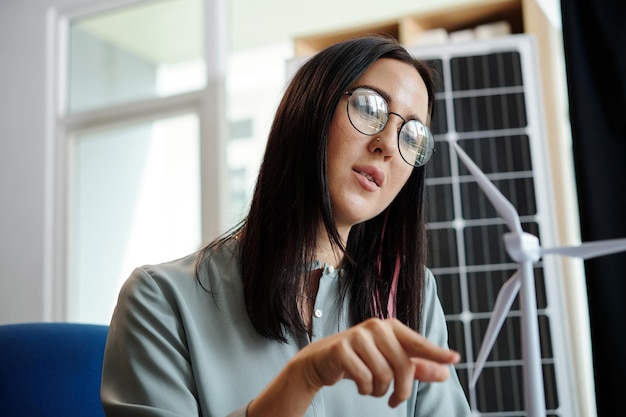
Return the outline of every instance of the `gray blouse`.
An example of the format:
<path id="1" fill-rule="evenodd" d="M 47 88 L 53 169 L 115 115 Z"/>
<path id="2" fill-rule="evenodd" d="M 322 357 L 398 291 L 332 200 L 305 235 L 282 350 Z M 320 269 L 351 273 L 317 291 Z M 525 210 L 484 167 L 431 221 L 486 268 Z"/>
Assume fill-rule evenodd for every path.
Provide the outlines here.
<path id="1" fill-rule="evenodd" d="M 315 302 L 312 324 L 312 337 L 288 337 L 287 344 L 266 339 L 257 333 L 250 322 L 244 303 L 238 253 L 233 240 L 212 254 L 204 263 L 200 278 L 196 279 L 195 270 L 198 253 L 168 263 L 137 268 L 123 285 L 110 325 L 103 363 L 101 398 L 107 417 L 159 417 L 174 416 L 245 417 L 247 404 L 271 381 L 297 352 L 311 342 L 349 327 L 346 302 L 341 311 L 338 303 L 339 283 L 344 274 L 327 265 L 317 265 L 323 272 Z M 379 398 L 359 395 L 353 380 L 343 380 L 318 392 L 306 413 L 306 417 L 470 416 L 470 410 L 455 370 L 451 367 L 451 376 L 446 382 L 434 383 L 416 382 L 410 399 L 392 410 L 387 404 L 388 396 Z M 441 346 L 447 345 L 447 332 L 443 312 L 437 295 L 434 277 L 428 271 L 425 297 L 422 335 Z M 207 269 L 212 277 L 209 294 Z"/>

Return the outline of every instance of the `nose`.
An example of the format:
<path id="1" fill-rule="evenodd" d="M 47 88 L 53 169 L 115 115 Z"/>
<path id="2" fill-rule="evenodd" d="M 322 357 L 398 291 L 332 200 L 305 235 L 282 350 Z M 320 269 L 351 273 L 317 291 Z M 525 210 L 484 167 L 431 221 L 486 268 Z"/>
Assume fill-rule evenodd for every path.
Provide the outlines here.
<path id="1" fill-rule="evenodd" d="M 376 135 L 373 138 L 370 142 L 370 152 L 381 153 L 385 158 L 385 160 L 394 156 L 399 153 L 397 146 L 398 130 L 403 122 L 401 120 L 399 126 L 395 119 L 394 119 L 389 118 L 383 129 Z M 393 114 L 399 117 L 403 120 L 400 116 L 390 112 L 389 115 Z"/>
<path id="2" fill-rule="evenodd" d="M 405 122 L 404 118 L 397 113 L 391 112 L 390 111 L 384 128 L 373 137 L 375 138 L 372 142 L 373 152 L 381 152 L 386 156 L 392 156 L 397 149 L 398 134 Z M 396 116 L 399 120 L 390 118 L 392 115 Z"/>

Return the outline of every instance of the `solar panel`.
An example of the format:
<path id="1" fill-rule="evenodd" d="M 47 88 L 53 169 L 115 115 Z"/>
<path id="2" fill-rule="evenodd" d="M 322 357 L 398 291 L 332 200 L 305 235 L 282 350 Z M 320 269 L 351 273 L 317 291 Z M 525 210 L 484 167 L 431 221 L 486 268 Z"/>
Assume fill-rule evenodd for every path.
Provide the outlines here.
<path id="1" fill-rule="evenodd" d="M 436 139 L 436 151 L 427 168 L 428 234 L 429 238 L 428 265 L 434 272 L 448 325 L 450 346 L 462 353 L 464 358 L 457 370 L 473 410 L 477 415 L 510 417 L 525 416 L 519 305 L 515 300 L 475 388 L 468 387 L 471 371 L 482 341 L 499 289 L 518 267 L 505 251 L 501 236 L 509 230 L 451 149 L 450 142 L 457 142 L 514 206 L 520 215 L 523 229 L 539 238 L 542 243 L 555 242 L 552 199 L 550 190 L 540 88 L 534 39 L 527 35 L 514 35 L 502 38 L 416 49 L 413 54 L 430 62 L 440 77 L 436 98 L 434 117 L 431 126 Z M 571 383 L 574 377 L 565 335 L 567 320 L 561 312 L 562 290 L 550 278 L 562 273 L 557 263 L 541 261 L 534 265 L 546 406 L 549 416 L 569 417 L 577 415 Z"/>

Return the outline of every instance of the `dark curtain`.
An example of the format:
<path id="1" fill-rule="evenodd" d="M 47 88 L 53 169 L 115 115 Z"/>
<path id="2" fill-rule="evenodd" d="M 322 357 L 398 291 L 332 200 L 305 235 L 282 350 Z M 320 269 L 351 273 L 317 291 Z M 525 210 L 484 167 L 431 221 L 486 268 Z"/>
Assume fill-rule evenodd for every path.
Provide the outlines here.
<path id="1" fill-rule="evenodd" d="M 561 0 L 563 32 L 574 158 L 583 241 L 626 237 L 626 0 Z M 626 390 L 626 283 L 626 254 L 617 254 L 585 261 L 588 294 L 598 416 L 605 417 L 623 413 Z"/>

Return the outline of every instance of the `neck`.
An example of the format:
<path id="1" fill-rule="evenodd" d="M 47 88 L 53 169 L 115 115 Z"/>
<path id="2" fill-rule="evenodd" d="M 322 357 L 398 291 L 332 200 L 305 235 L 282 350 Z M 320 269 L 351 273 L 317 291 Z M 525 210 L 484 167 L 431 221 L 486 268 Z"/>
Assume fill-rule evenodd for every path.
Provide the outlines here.
<path id="1" fill-rule="evenodd" d="M 343 258 L 343 253 L 340 248 L 336 247 L 335 245 L 331 245 L 330 241 L 325 241 L 318 245 L 316 253 L 316 259 L 322 262 L 322 264 L 325 263 L 334 267 L 338 267 L 340 265 Z"/>
<path id="2" fill-rule="evenodd" d="M 321 224 L 318 234 L 318 240 L 315 257 L 318 260 L 334 267 L 339 267 L 343 259 L 344 254 L 340 247 L 332 242 L 331 241 L 325 228 Z M 341 242 L 343 246 L 346 244 L 349 231 L 340 231 Z"/>

